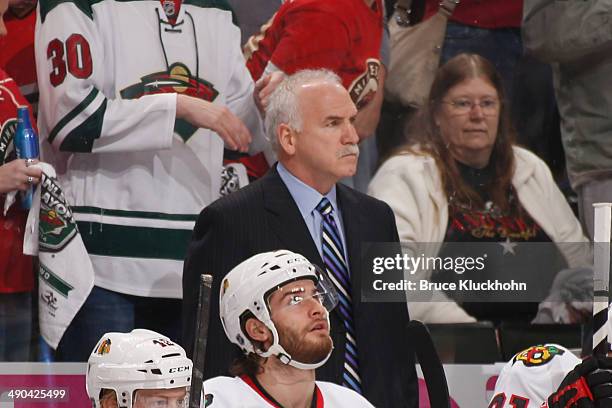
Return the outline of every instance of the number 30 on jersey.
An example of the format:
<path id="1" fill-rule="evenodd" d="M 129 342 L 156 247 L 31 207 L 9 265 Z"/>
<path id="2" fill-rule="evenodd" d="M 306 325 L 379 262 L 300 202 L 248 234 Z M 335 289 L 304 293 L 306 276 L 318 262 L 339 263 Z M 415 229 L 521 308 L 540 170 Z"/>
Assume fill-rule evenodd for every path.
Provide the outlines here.
<path id="1" fill-rule="evenodd" d="M 64 43 L 57 38 L 49 42 L 47 49 L 47 58 L 51 60 L 52 66 L 52 70 L 49 75 L 50 83 L 55 87 L 61 85 L 64 81 L 68 73 L 76 78 L 85 79 L 92 75 L 93 67 L 90 46 L 86 39 L 80 34 L 71 34 Z"/>

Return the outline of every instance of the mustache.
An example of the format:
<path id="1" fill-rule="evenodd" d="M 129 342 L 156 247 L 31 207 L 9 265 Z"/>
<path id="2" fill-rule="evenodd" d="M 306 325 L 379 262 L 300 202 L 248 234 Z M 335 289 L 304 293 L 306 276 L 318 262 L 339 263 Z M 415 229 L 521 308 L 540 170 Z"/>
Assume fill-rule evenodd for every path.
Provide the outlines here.
<path id="1" fill-rule="evenodd" d="M 354 155 L 359 156 L 359 146 L 356 144 L 352 144 L 344 146 L 337 152 L 337 158 L 341 158 L 348 155 Z"/>

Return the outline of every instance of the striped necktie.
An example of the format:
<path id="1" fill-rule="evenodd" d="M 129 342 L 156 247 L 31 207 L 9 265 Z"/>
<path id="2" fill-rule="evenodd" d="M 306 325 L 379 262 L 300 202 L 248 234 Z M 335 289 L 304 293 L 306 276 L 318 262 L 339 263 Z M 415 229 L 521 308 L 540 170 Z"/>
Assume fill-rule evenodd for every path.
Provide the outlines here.
<path id="1" fill-rule="evenodd" d="M 361 380 L 359 374 L 359 366 L 357 348 L 355 337 L 354 326 L 350 275 L 343 252 L 343 247 L 338 228 L 333 217 L 333 207 L 327 198 L 323 197 L 315 209 L 322 215 L 322 244 L 323 262 L 330 278 L 337 289 L 340 301 L 338 310 L 342 318 L 346 331 L 346 336 L 343 371 L 343 385 L 361 394 Z"/>

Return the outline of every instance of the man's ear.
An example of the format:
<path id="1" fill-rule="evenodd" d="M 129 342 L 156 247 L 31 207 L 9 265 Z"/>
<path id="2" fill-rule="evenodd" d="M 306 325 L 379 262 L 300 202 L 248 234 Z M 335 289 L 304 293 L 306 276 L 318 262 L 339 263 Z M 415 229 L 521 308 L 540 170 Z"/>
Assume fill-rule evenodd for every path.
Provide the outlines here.
<path id="1" fill-rule="evenodd" d="M 262 322 L 255 318 L 251 318 L 246 321 L 245 327 L 246 333 L 250 339 L 264 344 L 273 337 L 270 331 Z"/>
<path id="2" fill-rule="evenodd" d="M 288 125 L 283 123 L 278 126 L 277 131 L 278 143 L 281 151 L 285 154 L 292 157 L 295 153 L 296 134 L 297 132 Z"/>

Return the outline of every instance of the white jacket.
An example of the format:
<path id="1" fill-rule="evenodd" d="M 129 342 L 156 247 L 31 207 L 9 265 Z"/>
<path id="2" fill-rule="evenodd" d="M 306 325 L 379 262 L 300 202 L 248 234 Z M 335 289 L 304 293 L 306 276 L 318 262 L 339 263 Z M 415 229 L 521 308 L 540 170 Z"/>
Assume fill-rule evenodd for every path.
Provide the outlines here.
<path id="1" fill-rule="evenodd" d="M 448 221 L 448 203 L 441 182 L 440 174 L 432 156 L 406 153 L 392 157 L 383 164 L 370 183 L 369 194 L 388 203 L 395 215 L 400 241 L 412 243 L 442 243 L 446 232 Z M 555 243 L 563 242 L 580 243 L 587 242 L 580 224 L 557 186 L 547 165 L 534 154 L 520 147 L 514 147 L 515 159 L 515 171 L 512 182 L 522 206 L 550 238 Z M 455 302 L 442 302 L 418 303 L 408 302 L 411 318 L 433 323 L 472 322 L 474 318 L 465 313 Z M 585 265 L 584 245 L 559 247 L 570 267 Z M 439 247 L 433 252 L 425 255 L 435 256 Z M 430 244 L 429 251 L 433 250 Z"/>

